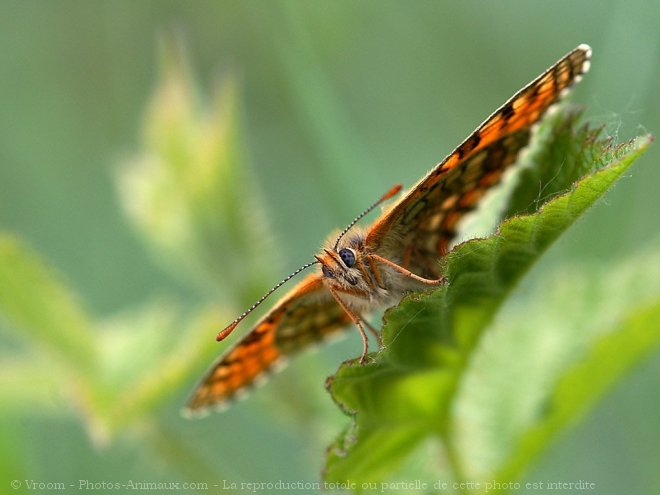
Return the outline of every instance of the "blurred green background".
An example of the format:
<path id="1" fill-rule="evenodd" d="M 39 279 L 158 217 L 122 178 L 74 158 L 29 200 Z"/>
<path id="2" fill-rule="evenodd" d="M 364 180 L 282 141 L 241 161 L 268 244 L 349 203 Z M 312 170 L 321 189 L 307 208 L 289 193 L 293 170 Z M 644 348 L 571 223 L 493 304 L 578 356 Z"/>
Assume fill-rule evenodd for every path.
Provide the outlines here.
<path id="1" fill-rule="evenodd" d="M 206 480 L 254 481 L 278 479 L 316 481 L 322 466 L 324 447 L 347 422 L 322 389 L 324 378 L 360 349 L 358 335 L 299 359 L 268 386 L 225 413 L 194 422 L 181 419 L 177 410 L 218 349 L 213 333 L 277 280 L 309 260 L 327 233 L 344 224 L 396 182 L 411 185 L 508 97 L 577 44 L 587 41 L 594 49 L 592 68 L 572 98 L 587 106 L 587 121 L 606 124 L 607 132 L 621 139 L 660 129 L 660 3 L 647 1 L 512 1 L 508 2 L 282 1 L 69 1 L 51 2 L 2 0 L 0 12 L 0 229 L 14 233 L 58 271 L 96 323 L 96 339 L 118 347 L 117 354 L 142 363 L 134 374 L 156 380 L 168 371 L 149 365 L 158 361 L 151 339 L 133 337 L 128 320 L 149 329 L 139 335 L 161 335 L 160 348 L 166 349 L 181 332 L 177 325 L 199 327 L 179 344 L 203 349 L 196 368 L 178 373 L 175 385 L 148 415 L 136 413 L 114 428 L 81 421 L 69 396 L 48 380 L 50 364 L 24 340 L 14 339 L 11 322 L 0 321 L 2 387 L 19 383 L 21 391 L 2 394 L 15 402 L 0 413 L 2 489 L 13 479 L 45 481 Z M 185 47 L 197 109 L 206 109 L 218 87 L 235 91 L 236 156 L 242 168 L 233 179 L 240 198 L 261 211 L 255 231 L 245 234 L 250 250 L 249 282 L 237 282 L 240 294 L 181 275 L 161 261 L 128 218 L 117 187 L 118 178 L 149 149 L 149 124 L 167 66 L 167 41 L 173 34 Z M 584 422 L 558 442 L 541 461 L 530 478 L 595 481 L 600 493 L 644 493 L 640 487 L 660 486 L 657 471 L 660 355 L 653 357 L 621 383 Z M 607 197 L 557 243 L 528 277 L 537 281 L 567 263 L 598 262 L 604 266 L 660 239 L 657 190 L 660 185 L 659 151 L 654 147 Z M 214 262 L 240 274 L 244 262 L 220 250 Z M 187 316 L 202 311 L 204 324 L 189 324 Z M 122 348 L 132 338 L 137 349 Z"/>

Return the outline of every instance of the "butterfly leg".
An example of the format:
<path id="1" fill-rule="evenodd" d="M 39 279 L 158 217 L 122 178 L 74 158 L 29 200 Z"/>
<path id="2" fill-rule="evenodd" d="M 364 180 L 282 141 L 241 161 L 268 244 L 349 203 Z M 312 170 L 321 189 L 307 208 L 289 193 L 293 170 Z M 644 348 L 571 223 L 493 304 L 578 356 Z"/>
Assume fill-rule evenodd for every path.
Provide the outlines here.
<path id="1" fill-rule="evenodd" d="M 380 276 L 380 272 L 377 267 L 375 262 L 374 261 L 371 257 L 367 257 L 366 259 L 372 272 L 377 284 L 380 288 L 384 288 L 381 277 Z"/>
<path id="2" fill-rule="evenodd" d="M 366 268 L 364 264 L 359 257 L 356 260 L 356 267 L 363 275 L 364 279 L 371 288 L 371 289 L 375 289 L 375 287 L 371 277 L 370 277 Z M 373 274 L 373 262 L 369 262 Z M 378 284 L 379 282 L 377 279 L 376 281 Z"/>
<path id="3" fill-rule="evenodd" d="M 336 290 L 329 288 L 332 295 L 339 305 L 346 313 L 356 325 L 359 331 L 363 341 L 363 350 L 362 354 L 360 358 L 360 364 L 365 364 L 368 351 L 368 339 L 364 329 L 362 325 L 361 318 L 350 309 L 347 305 L 340 297 Z"/>
<path id="4" fill-rule="evenodd" d="M 376 339 L 378 343 L 379 347 L 382 347 L 382 340 L 380 332 L 364 318 L 362 316 L 358 316 L 365 325 L 370 332 Z"/>
<path id="5" fill-rule="evenodd" d="M 444 278 L 434 279 L 429 279 L 421 277 L 415 274 L 393 262 L 387 259 L 375 254 L 369 255 L 369 259 L 373 260 L 386 265 L 396 270 L 406 276 L 421 283 L 428 285 L 435 286 L 439 285 L 446 280 Z"/>
<path id="6" fill-rule="evenodd" d="M 379 331 L 365 319 L 360 316 L 359 316 L 361 320 L 362 321 L 373 336 L 378 339 L 379 337 Z"/>

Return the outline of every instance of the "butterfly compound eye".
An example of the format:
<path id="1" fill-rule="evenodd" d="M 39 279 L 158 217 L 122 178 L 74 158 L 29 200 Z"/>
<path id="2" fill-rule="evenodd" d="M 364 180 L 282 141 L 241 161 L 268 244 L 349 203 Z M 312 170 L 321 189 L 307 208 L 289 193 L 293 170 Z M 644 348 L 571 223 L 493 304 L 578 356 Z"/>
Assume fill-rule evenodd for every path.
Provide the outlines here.
<path id="1" fill-rule="evenodd" d="M 355 253 L 352 249 L 344 248 L 339 251 L 339 255 L 346 266 L 350 268 L 354 266 L 356 261 Z"/>

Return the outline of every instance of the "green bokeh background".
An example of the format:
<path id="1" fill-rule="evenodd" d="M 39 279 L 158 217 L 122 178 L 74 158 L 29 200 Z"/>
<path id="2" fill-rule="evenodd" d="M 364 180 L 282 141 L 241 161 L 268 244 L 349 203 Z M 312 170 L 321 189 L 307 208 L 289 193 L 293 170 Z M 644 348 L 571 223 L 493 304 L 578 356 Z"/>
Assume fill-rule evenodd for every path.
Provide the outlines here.
<path id="1" fill-rule="evenodd" d="M 573 98 L 587 105 L 586 120 L 606 123 L 607 131 L 623 139 L 644 131 L 656 134 L 660 128 L 660 3 L 648 1 L 397 2 L 393 1 L 284 2 L 230 1 L 51 1 L 0 1 L 0 229 L 15 232 L 55 266 L 98 318 L 110 317 L 165 294 L 194 305 L 201 294 L 160 267 L 120 209 L 115 180 L 118 164 L 138 150 L 143 114 L 158 77 L 158 37 L 174 30 L 184 41 L 199 84 L 204 89 L 229 72 L 237 76 L 241 99 L 242 137 L 249 166 L 267 213 L 279 264 L 273 271 L 284 275 L 308 260 L 326 234 L 349 220 L 394 183 L 412 184 L 510 95 L 581 41 L 594 48 L 592 68 Z M 95 448 L 76 418 L 33 413 L 2 418 L 1 437 L 7 479 L 122 481 L 126 479 L 201 479 L 211 468 L 222 480 L 318 480 L 324 447 L 346 422 L 322 390 L 323 381 L 341 359 L 352 357 L 360 346 L 353 335 L 345 342 L 301 359 L 256 396 L 225 413 L 195 423 L 180 419 L 177 411 L 188 390 L 161 411 L 168 433 L 181 441 L 174 447 L 164 440 L 161 449 L 178 449 L 179 470 L 126 434 L 104 449 Z M 632 373 L 587 419 L 543 456 L 531 478 L 596 481 L 599 493 L 632 493 L 639 487 L 660 486 L 657 470 L 660 431 L 655 420 L 660 404 L 656 378 L 660 372 L 660 355 Z M 659 151 L 653 148 L 607 198 L 556 244 L 529 277 L 541 277 L 564 263 L 599 260 L 605 265 L 660 238 L 658 217 Z M 2 345 L 15 345 L 1 333 Z"/>

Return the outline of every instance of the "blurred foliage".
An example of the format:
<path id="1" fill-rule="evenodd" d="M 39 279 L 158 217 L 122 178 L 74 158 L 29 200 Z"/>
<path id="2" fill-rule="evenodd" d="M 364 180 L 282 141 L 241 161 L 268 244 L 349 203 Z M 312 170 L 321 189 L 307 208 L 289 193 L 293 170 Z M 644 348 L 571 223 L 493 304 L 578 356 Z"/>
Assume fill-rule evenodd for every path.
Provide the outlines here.
<path id="1" fill-rule="evenodd" d="M 328 384 L 335 400 L 354 420 L 354 425 L 337 440 L 328 457 L 326 476 L 333 481 L 350 479 L 377 485 L 392 475 L 413 449 L 430 435 L 439 437 L 448 463 L 440 464 L 441 478 L 453 483 L 480 483 L 481 491 L 474 486 L 455 492 L 500 491 L 486 485 L 505 486 L 525 472 L 525 468 L 562 427 L 583 410 L 633 364 L 660 346 L 660 333 L 657 317 L 660 306 L 660 290 L 652 290 L 644 296 L 652 302 L 648 308 L 631 291 L 608 310 L 618 309 L 614 325 L 604 340 L 596 333 L 589 343 L 577 330 L 562 351 L 575 353 L 562 367 L 546 369 L 531 362 L 527 374 L 538 373 L 537 387 L 521 387 L 507 397 L 508 403 L 485 407 L 459 408 L 455 402 L 462 386 L 467 394 L 475 394 L 465 383 L 467 373 L 495 380 L 500 368 L 475 365 L 473 355 L 480 340 L 486 338 L 496 313 L 527 270 L 551 244 L 620 178 L 652 141 L 648 135 L 619 146 L 597 137 L 603 129 L 576 128 L 575 114 L 557 115 L 546 124 L 545 140 L 530 159 L 533 172 L 526 168 L 514 192 L 508 213 L 513 216 L 502 223 L 491 237 L 460 243 L 443 261 L 448 285 L 432 292 L 411 295 L 386 313 L 382 349 L 366 367 L 346 362 Z M 534 191 L 539 181 L 556 192 L 547 202 L 534 201 L 538 212 L 524 215 L 531 203 L 521 192 Z M 498 422 L 480 421 L 479 415 L 488 416 L 494 408 L 504 409 L 511 418 L 526 418 L 519 423 L 512 421 L 504 435 Z M 526 326 L 538 338 L 558 332 L 554 325 Z M 501 440 L 491 443 L 490 458 L 473 446 L 484 442 L 480 435 Z M 584 323 L 585 328 L 604 322 L 598 313 Z M 479 435 L 464 426 L 466 422 L 482 423 Z M 516 348 L 509 341 L 510 361 L 517 362 Z M 528 400 L 535 399 L 531 413 L 515 406 L 529 406 Z M 553 311 L 538 301 L 540 314 Z M 557 173 L 556 156 L 562 156 L 561 173 Z M 520 453 L 516 452 L 518 438 L 524 438 Z M 576 361 L 582 367 L 576 371 L 569 370 Z M 428 479 L 430 487 L 438 477 L 436 473 Z M 556 194 L 574 183 L 567 194 Z M 459 445 L 455 440 L 467 437 L 469 441 Z M 649 277 L 648 290 L 658 278 Z M 579 362 L 579 351 L 584 355 L 585 362 Z M 585 170 L 595 170 L 581 179 Z"/>
<path id="2" fill-rule="evenodd" d="M 182 44 L 171 39 L 161 43 L 161 73 L 144 122 L 141 154 L 123 166 L 119 190 L 126 211 L 158 253 L 166 257 L 165 266 L 217 290 L 225 290 L 223 297 L 240 301 L 249 299 L 261 290 L 273 261 L 257 254 L 267 250 L 269 236 L 257 198 L 247 174 L 241 147 L 237 86 L 233 78 L 227 75 L 218 86 L 210 102 L 196 96 L 193 79 L 185 59 Z"/>
<path id="3" fill-rule="evenodd" d="M 223 481 L 318 481 L 325 448 L 347 421 L 322 387 L 324 377 L 360 349 L 357 335 L 313 355 L 305 355 L 266 388 L 224 413 L 199 422 L 183 421 L 177 410 L 205 368 L 224 347 L 213 342 L 214 333 L 278 279 L 310 258 L 318 242 L 395 183 L 412 184 L 504 99 L 576 44 L 588 41 L 594 48 L 593 69 L 576 90 L 578 100 L 587 102 L 586 121 L 606 124 L 604 133 L 622 140 L 660 126 L 660 100 L 657 96 L 660 4 L 620 0 L 543 3 L 516 1 L 486 6 L 481 2 L 311 1 L 88 2 L 65 0 L 57 2 L 0 2 L 0 328 L 0 487 L 13 479 L 43 481 L 193 481 L 222 486 Z M 436 478 L 447 465 L 447 477 L 547 480 L 594 479 L 600 493 L 652 493 L 658 488 L 657 355 L 617 388 L 611 384 L 654 347 L 658 277 L 657 152 L 654 148 L 598 207 L 589 211 L 515 284 L 480 339 L 466 343 L 470 361 L 445 378 L 455 391 L 443 415 L 443 434 L 430 438 L 416 426 L 392 430 L 387 443 L 357 443 L 369 453 L 358 463 L 341 467 L 374 480 L 372 465 L 402 446 L 399 475 L 408 479 Z M 573 182 L 562 173 L 593 161 L 569 134 L 558 134 L 562 144 L 529 152 L 521 181 L 507 212 L 533 213 Z M 407 396 L 409 408 L 437 400 L 415 384 L 437 384 L 444 372 L 433 368 L 400 381 L 385 397 Z M 606 390 L 612 391 L 571 435 L 558 435 L 585 413 Z M 410 300 L 388 315 L 391 334 L 415 302 Z M 491 228 L 497 216 L 483 208 L 480 215 Z M 388 349 L 407 350 L 403 333 Z M 162 36 L 163 29 L 174 26 L 178 36 Z M 438 436 L 450 449 L 438 449 Z M 342 459 L 327 474 L 336 475 Z M 198 81 L 210 81 L 208 92 Z"/>
<path id="4" fill-rule="evenodd" d="M 6 355 L 1 379 L 3 401 L 15 415 L 28 409 L 52 407 L 52 413 L 77 415 L 95 446 L 105 449 L 120 436 L 131 436 L 144 442 L 166 462 L 173 462 L 181 473 L 208 478 L 217 475 L 217 470 L 204 470 L 204 463 L 192 469 L 181 465 L 181 457 L 171 457 L 186 448 L 177 437 L 163 437 L 166 426 L 155 412 L 174 394 L 188 386 L 200 372 L 199 363 L 208 363 L 218 352 L 211 339 L 219 322 L 228 318 L 228 313 L 214 306 L 184 309 L 179 302 L 164 297 L 99 321 L 88 315 L 59 275 L 17 237 L 4 233 L 0 239 L 0 312 L 11 336 L 24 343 L 20 352 L 24 357 Z M 225 80 L 208 116 L 205 103 L 195 101 L 192 80 L 184 61 L 182 46 L 172 39 L 164 44 L 161 76 L 145 118 L 143 152 L 121 168 L 120 191 L 126 210 L 168 268 L 189 280 L 197 281 L 201 286 L 230 287 L 245 301 L 256 291 L 268 270 L 258 263 L 248 263 L 254 256 L 257 232 L 262 233 L 258 208 L 246 190 L 248 182 L 242 175 L 236 109 L 238 100 L 234 83 Z M 226 263 L 216 255 L 219 251 L 242 264 Z M 53 408 L 53 396 L 58 404 Z"/>
<path id="5" fill-rule="evenodd" d="M 167 302 L 156 302 L 131 315 L 120 315 L 111 320 L 96 323 L 92 321 L 51 268 L 26 246 L 10 235 L 4 234 L 0 241 L 0 313 L 17 340 L 26 342 L 25 357 L 21 360 L 15 355 L 8 359 L 15 363 L 21 361 L 38 363 L 37 372 L 42 377 L 35 381 L 35 373 L 6 366 L 4 370 L 2 393 L 5 403 L 20 411 L 27 407 L 48 407 L 54 393 L 69 411 L 79 415 L 93 440 L 100 445 L 105 445 L 117 431 L 128 427 L 136 419 L 143 421 L 196 370 L 198 360 L 208 360 L 211 354 L 201 337 L 211 334 L 222 313 L 211 308 L 202 310 L 185 320 L 175 306 Z M 35 395 L 32 383 L 41 384 L 46 389 Z"/>

